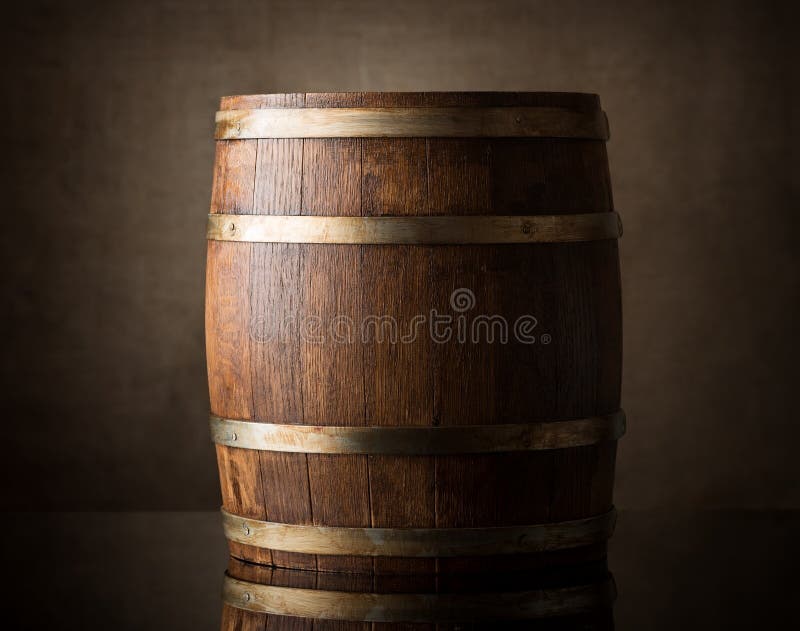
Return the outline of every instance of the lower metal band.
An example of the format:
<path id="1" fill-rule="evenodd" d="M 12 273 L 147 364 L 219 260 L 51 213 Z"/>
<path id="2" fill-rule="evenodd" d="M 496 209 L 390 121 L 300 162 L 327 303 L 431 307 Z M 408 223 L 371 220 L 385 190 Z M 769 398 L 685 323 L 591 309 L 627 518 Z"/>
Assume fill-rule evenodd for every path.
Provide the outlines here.
<path id="1" fill-rule="evenodd" d="M 349 621 L 378 622 L 441 623 L 466 621 L 519 620 L 587 613 L 610 607 L 616 598 L 616 588 L 612 578 L 593 584 L 558 588 L 527 590 L 518 592 L 421 594 L 393 593 L 387 594 L 329 591 L 258 584 L 225 576 L 223 588 L 223 602 L 228 605 L 252 612 L 306 618 Z"/>
<path id="2" fill-rule="evenodd" d="M 537 553 L 583 546 L 606 541 L 613 533 L 616 517 L 616 510 L 585 519 L 533 525 L 474 528 L 366 528 L 322 526 L 278 523 L 250 519 L 229 513 L 222 509 L 224 531 L 228 540 L 257 547 L 290 552 L 329 555 L 420 557 L 450 557 Z"/>
<path id="3" fill-rule="evenodd" d="M 208 215 L 207 239 L 223 241 L 336 244 L 396 244 L 401 245 L 490 244 L 577 242 L 616 239 L 622 234 L 621 222 L 617 212 L 597 212 L 581 214 L 508 216 L 437 216 L 381 217 L 317 216 L 303 215 L 245 215 L 216 213 Z"/>
<path id="4" fill-rule="evenodd" d="M 370 426 L 366 427 L 306 425 L 263 423 L 210 416 L 210 426 L 213 442 L 224 446 L 268 451 L 309 453 L 425 456 L 507 452 L 574 448 L 618 439 L 625 433 L 626 421 L 624 412 L 620 410 L 607 415 L 564 421 L 538 422 L 518 424 L 452 426 Z"/>

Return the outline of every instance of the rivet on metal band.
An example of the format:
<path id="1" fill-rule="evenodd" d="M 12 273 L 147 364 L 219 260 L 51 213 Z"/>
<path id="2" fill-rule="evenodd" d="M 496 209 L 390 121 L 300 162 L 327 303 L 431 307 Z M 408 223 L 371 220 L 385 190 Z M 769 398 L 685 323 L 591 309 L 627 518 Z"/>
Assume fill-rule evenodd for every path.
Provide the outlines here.
<path id="1" fill-rule="evenodd" d="M 615 510 L 588 518 L 570 521 L 532 525 L 474 528 L 367 528 L 324 526 L 278 523 L 251 519 L 229 513 L 222 509 L 223 527 L 228 540 L 261 548 L 299 553 L 330 555 L 419 557 L 450 557 L 537 553 L 583 546 L 606 541 L 613 532 L 616 516 Z"/>
<path id="2" fill-rule="evenodd" d="M 266 138 L 405 137 L 532 137 L 575 138 L 606 141 L 609 137 L 607 118 L 601 109 L 586 112 L 554 107 L 395 107 L 391 108 L 270 108 L 250 110 L 223 110 L 216 113 L 215 138 L 219 140 Z"/>
<path id="3" fill-rule="evenodd" d="M 209 214 L 206 234 L 209 240 L 256 242 L 337 244 L 405 244 L 409 245 L 535 243 L 576 242 L 617 239 L 621 234 L 621 220 L 615 211 L 577 214 L 510 216 L 499 215 L 465 216 L 359 217 L 338 216 Z"/>
<path id="4" fill-rule="evenodd" d="M 214 443 L 231 447 L 268 451 L 328 454 L 354 454 L 419 456 L 509 452 L 574 448 L 618 439 L 625 434 L 626 422 L 624 411 L 620 410 L 611 414 L 573 420 L 493 425 L 440 426 L 329 426 L 263 423 L 210 416 L 210 428 Z"/>
<path id="5" fill-rule="evenodd" d="M 618 593 L 612 577 L 592 584 L 542 589 L 532 589 L 516 592 L 480 593 L 365 593 L 321 590 L 269 585 L 240 580 L 226 575 L 223 584 L 223 602 L 229 606 L 252 612 L 312 619 L 373 622 L 444 623 L 465 621 L 520 620 L 572 615 L 595 611 L 612 606 Z"/>

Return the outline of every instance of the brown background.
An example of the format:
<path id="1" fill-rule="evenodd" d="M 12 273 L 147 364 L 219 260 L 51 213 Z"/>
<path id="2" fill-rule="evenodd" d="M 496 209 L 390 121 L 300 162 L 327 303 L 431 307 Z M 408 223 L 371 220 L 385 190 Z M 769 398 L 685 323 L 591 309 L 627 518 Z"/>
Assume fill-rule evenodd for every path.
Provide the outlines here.
<path id="1" fill-rule="evenodd" d="M 631 425 L 619 451 L 617 504 L 624 508 L 692 507 L 800 508 L 795 444 L 800 437 L 795 390 L 798 385 L 796 320 L 800 283 L 796 237 L 798 233 L 796 46 L 790 42 L 798 16 L 780 4 L 743 2 L 598 3 L 594 2 L 222 2 L 182 1 L 29 3 L 4 16 L 3 51 L 3 268 L 4 509 L 211 509 L 220 504 L 214 457 L 208 438 L 203 336 L 204 223 L 210 197 L 213 155 L 212 122 L 220 95 L 253 92 L 360 90 L 557 90 L 598 92 L 613 126 L 609 150 L 616 203 L 626 223 L 622 252 L 625 329 L 624 403 Z"/>

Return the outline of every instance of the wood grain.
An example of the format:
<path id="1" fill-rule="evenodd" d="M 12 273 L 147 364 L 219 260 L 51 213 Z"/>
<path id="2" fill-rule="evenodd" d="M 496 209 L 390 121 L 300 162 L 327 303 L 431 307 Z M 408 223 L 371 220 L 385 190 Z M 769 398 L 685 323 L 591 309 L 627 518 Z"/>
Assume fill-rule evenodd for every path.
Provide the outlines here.
<path id="1" fill-rule="evenodd" d="M 368 425 L 429 425 L 433 407 L 432 375 L 429 369 L 431 342 L 426 337 L 413 344 L 401 344 L 376 341 L 365 346 L 365 408 Z M 390 139 L 362 139 L 363 164 L 362 183 L 363 198 L 362 213 L 363 217 L 419 217 L 427 214 L 427 144 L 425 139 Z M 435 522 L 433 457 L 369 456 L 371 507 L 371 523 L 373 527 L 390 527 L 402 522 L 432 528 Z M 397 300 L 398 296 L 419 296 L 421 304 L 425 302 L 430 280 L 430 254 L 427 248 L 413 247 L 371 246 L 362 248 L 364 276 L 363 298 L 367 314 L 388 316 L 398 322 L 409 322 L 418 314 L 420 302 Z M 435 570 L 435 561 L 426 559 L 374 558 L 374 569 L 377 574 L 429 573 Z M 411 93 L 402 100 L 375 94 L 363 96 L 362 103 L 369 107 L 418 105 L 420 96 Z M 397 378 L 397 373 L 407 375 L 402 379 Z M 403 497 L 401 503 L 392 498 Z"/>
<path id="2" fill-rule="evenodd" d="M 337 343 L 328 336 L 319 342 L 313 332 L 308 332 L 301 347 L 302 381 L 306 423 L 325 425 L 365 425 L 363 358 L 363 346 L 356 343 Z M 304 145 L 303 214 L 359 216 L 361 212 L 361 142 L 357 139 L 306 139 Z M 345 317 L 354 322 L 362 321 L 362 246 L 349 245 L 333 248 L 323 245 L 306 245 L 304 251 L 302 273 L 305 315 L 318 318 L 321 323 L 329 325 L 334 317 Z M 313 518 L 316 525 L 370 526 L 370 499 L 367 457 L 362 455 L 308 455 Z M 341 571 L 372 571 L 372 559 L 321 557 L 317 561 L 318 570 Z M 360 104 L 360 94 L 306 96 L 306 107 L 344 107 Z"/>
<path id="3" fill-rule="evenodd" d="M 206 342 L 210 399 L 212 412 L 219 414 L 236 414 L 238 418 L 253 419 L 252 383 L 249 364 L 250 354 L 249 322 L 250 312 L 250 281 L 252 246 L 248 244 L 209 242 L 208 251 L 206 293 Z M 235 143 L 217 143 L 211 205 L 211 213 L 227 212 L 246 214 L 253 212 L 254 202 L 255 159 L 258 141 L 244 141 Z M 264 495 L 258 452 L 216 446 L 224 508 L 255 518 L 265 518 Z M 231 541 L 230 554 L 267 563 L 273 562 L 270 550 L 246 548 Z"/>
<path id="4" fill-rule="evenodd" d="M 303 253 L 299 247 L 275 243 L 253 244 L 250 291 L 251 301 L 250 323 L 252 344 L 251 369 L 255 420 L 262 422 L 302 423 L 304 418 L 303 391 L 301 385 L 302 364 L 300 332 L 282 325 L 303 311 L 301 269 Z M 288 208 L 299 213 L 302 203 L 303 159 L 304 140 L 263 139 L 258 141 L 255 174 L 254 205 L 264 214 L 284 214 Z M 304 454 L 261 452 L 259 456 L 264 490 L 265 512 L 270 520 L 302 524 L 313 523 L 309 486 L 308 459 Z M 285 107 L 302 106 L 305 99 L 302 93 L 266 97 L 261 104 L 266 107 Z M 291 564 L 307 569 L 317 569 L 316 558 L 312 555 L 291 555 Z M 286 552 L 274 551 L 273 562 L 278 565 L 290 564 Z"/>
<path id="5" fill-rule="evenodd" d="M 476 245 L 348 245 L 209 242 L 209 377 L 213 413 L 227 418 L 324 426 L 411 425 L 446 426 L 558 421 L 613 413 L 620 408 L 621 318 L 617 244 L 609 240 L 583 243 Z M 492 216 L 563 215 L 596 212 L 610 218 L 613 208 L 604 141 L 548 138 L 317 138 L 218 141 L 213 212 L 283 214 L 295 208 L 303 215 L 366 217 Z M 615 442 L 552 451 L 458 456 L 395 456 L 268 454 L 231 463 L 231 449 L 219 454 L 225 508 L 248 506 L 254 519 L 259 497 L 271 521 L 351 527 L 477 527 L 567 521 L 604 513 L 611 508 Z M 470 289 L 476 302 L 463 316 L 498 313 L 510 318 L 529 313 L 536 318 L 535 336 L 549 335 L 548 343 L 467 344 L 424 341 L 403 345 L 374 341 L 345 344 L 311 341 L 307 331 L 254 343 L 247 334 L 253 315 L 318 317 L 321 324 L 343 315 L 358 323 L 366 315 L 390 315 L 403 322 L 433 309 L 456 316 L 449 301 L 457 289 Z M 600 112 L 596 95 L 553 93 L 343 93 L 230 97 L 223 100 L 222 109 L 382 107 L 552 107 L 587 113 Z M 273 561 L 289 566 L 329 570 L 391 573 L 537 567 L 603 558 L 604 544 L 548 554 L 438 560 L 362 558 L 275 553 Z M 239 547 L 241 557 L 258 562 L 260 553 Z"/>

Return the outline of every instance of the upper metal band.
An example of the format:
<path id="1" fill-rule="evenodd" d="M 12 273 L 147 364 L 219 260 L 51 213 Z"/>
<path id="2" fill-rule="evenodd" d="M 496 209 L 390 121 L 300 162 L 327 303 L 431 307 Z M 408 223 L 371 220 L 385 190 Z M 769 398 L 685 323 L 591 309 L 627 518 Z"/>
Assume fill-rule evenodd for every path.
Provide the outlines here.
<path id="1" fill-rule="evenodd" d="M 372 622 L 444 623 L 466 621 L 519 620 L 581 614 L 611 606 L 616 598 L 616 587 L 611 577 L 593 584 L 543 589 L 532 589 L 516 592 L 480 593 L 364 593 L 320 590 L 269 585 L 240 580 L 226 575 L 223 586 L 223 603 L 247 611 L 304 618 Z"/>
<path id="2" fill-rule="evenodd" d="M 626 421 L 624 412 L 620 410 L 612 414 L 573 420 L 514 424 L 451 426 L 330 426 L 263 423 L 209 416 L 213 442 L 225 446 L 268 451 L 331 454 L 353 454 L 417 456 L 507 452 L 572 448 L 618 439 L 625 433 Z"/>
<path id="3" fill-rule="evenodd" d="M 602 110 L 583 112 L 553 107 L 432 107 L 409 108 L 397 107 L 393 108 L 273 108 L 249 110 L 225 110 L 216 112 L 215 139 L 290 138 L 376 137 L 544 137 L 607 140 L 609 135 L 607 118 Z"/>
<path id="4" fill-rule="evenodd" d="M 208 240 L 290 243 L 366 244 L 476 244 L 575 242 L 614 239 L 622 235 L 621 221 L 616 211 L 580 214 L 511 216 L 443 216 L 375 217 L 212 214 L 208 215 L 207 236 Z"/>
<path id="5" fill-rule="evenodd" d="M 578 547 L 603 542 L 610 538 L 615 525 L 616 513 L 614 509 L 604 514 L 578 520 L 530 525 L 474 528 L 369 528 L 322 526 L 271 522 L 252 519 L 229 513 L 222 509 L 224 532 L 228 540 L 261 548 L 310 554 L 333 555 L 416 557 L 420 558 L 520 554 L 529 554 Z"/>

